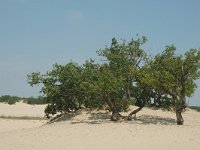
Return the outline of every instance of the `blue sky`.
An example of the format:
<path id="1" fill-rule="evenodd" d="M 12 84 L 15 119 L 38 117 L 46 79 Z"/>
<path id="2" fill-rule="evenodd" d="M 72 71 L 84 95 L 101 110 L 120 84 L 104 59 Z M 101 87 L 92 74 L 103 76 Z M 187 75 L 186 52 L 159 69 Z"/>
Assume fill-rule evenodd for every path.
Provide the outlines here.
<path id="1" fill-rule="evenodd" d="M 87 58 L 97 58 L 96 51 L 110 44 L 112 37 L 129 40 L 137 34 L 147 36 L 148 40 L 145 48 L 151 55 L 162 51 L 166 45 L 175 44 L 178 53 L 183 53 L 190 48 L 200 48 L 200 0 L 56 0 L 0 0 L 0 95 L 35 96 L 39 95 L 39 91 L 40 87 L 30 87 L 26 81 L 26 75 L 32 72 L 38 71 L 45 72 L 51 69 L 53 63 L 63 64 L 73 60 L 82 64 Z M 200 88 L 199 88 L 190 100 L 191 105 L 200 105 Z"/>

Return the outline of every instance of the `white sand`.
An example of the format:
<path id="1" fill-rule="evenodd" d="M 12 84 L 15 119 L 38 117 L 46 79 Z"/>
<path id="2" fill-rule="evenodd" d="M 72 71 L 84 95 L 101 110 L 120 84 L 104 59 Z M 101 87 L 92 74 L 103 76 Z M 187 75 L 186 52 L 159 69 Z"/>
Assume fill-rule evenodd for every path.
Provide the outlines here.
<path id="1" fill-rule="evenodd" d="M 130 150 L 134 149 L 143 150 L 190 150 L 188 149 L 196 150 L 200 150 L 200 113 L 193 110 L 189 110 L 184 113 L 185 125 L 181 126 L 176 126 L 175 115 L 171 112 L 164 112 L 160 110 L 155 111 L 146 108 L 137 114 L 137 120 L 133 120 L 132 122 L 122 122 L 114 123 L 109 121 L 109 117 L 107 112 L 100 112 L 94 111 L 89 113 L 84 111 L 79 113 L 78 115 L 72 118 L 70 116 L 62 118 L 51 124 L 46 124 L 41 126 L 41 122 L 31 128 L 22 129 L 29 124 L 21 123 L 21 129 L 18 129 L 10 131 L 5 128 L 10 128 L 13 124 L 13 128 L 18 124 L 20 120 L 10 120 L 11 125 L 7 126 L 8 124 L 4 119 L 0 120 L 0 127 L 4 126 L 4 132 L 0 131 L 0 150 L 46 150 L 44 149 L 53 150 Z M 15 107 L 20 107 L 20 105 L 15 105 Z M 27 122 L 31 120 L 23 120 Z M 34 124 L 32 120 L 30 124 Z"/>
<path id="2" fill-rule="evenodd" d="M 5 103 L 0 103 L 0 116 L 23 116 L 40 117 L 44 117 L 44 110 L 46 106 L 47 105 L 28 105 L 22 102 L 19 102 L 13 105 L 9 105 Z"/>
<path id="3" fill-rule="evenodd" d="M 44 119 L 43 121 L 39 120 L 27 120 L 13 119 L 15 120 L 11 119 L 0 119 L 0 135 L 4 132 L 13 131 L 17 130 L 22 129 L 32 128 L 41 126 L 45 123 L 47 122 Z"/>
<path id="4" fill-rule="evenodd" d="M 47 105 L 28 105 L 24 103 L 20 102 L 13 105 L 9 105 L 5 103 L 0 103 L 0 116 L 7 117 L 13 117 L 13 119 L 6 119 L 0 118 L 0 136 L 2 132 L 12 131 L 14 130 L 30 128 L 37 127 L 42 125 L 47 122 L 44 120 L 36 120 L 35 119 L 35 118 L 40 118 L 42 119 L 44 116 L 44 110 L 46 106 Z M 20 117 L 24 118 L 25 117 L 33 117 L 34 119 L 35 120 L 33 120 L 20 119 Z M 1 147 L 0 149 L 1 150 Z"/>

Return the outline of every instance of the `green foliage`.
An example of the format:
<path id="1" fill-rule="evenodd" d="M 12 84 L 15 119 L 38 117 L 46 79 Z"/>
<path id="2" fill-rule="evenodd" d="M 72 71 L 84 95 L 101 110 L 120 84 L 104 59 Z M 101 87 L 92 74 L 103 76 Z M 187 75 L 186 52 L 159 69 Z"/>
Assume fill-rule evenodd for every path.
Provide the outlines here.
<path id="1" fill-rule="evenodd" d="M 40 72 L 34 72 L 30 75 L 28 75 L 28 83 L 32 86 L 36 84 L 39 84 L 41 79 Z M 30 81 L 31 81 L 31 82 L 30 83 Z"/>
<path id="2" fill-rule="evenodd" d="M 10 104 L 10 105 L 15 104 L 15 103 L 23 100 L 24 103 L 35 105 L 33 104 L 46 104 L 48 103 L 47 99 L 41 96 L 35 97 L 37 98 L 31 97 L 26 98 L 22 97 L 14 96 L 6 95 L 4 95 L 0 97 L 0 102 L 2 102 Z"/>
<path id="3" fill-rule="evenodd" d="M 48 103 L 47 99 L 41 96 L 39 96 L 35 98 L 34 97 L 22 98 L 24 102 L 31 105 L 35 105 L 46 104 Z"/>
<path id="4" fill-rule="evenodd" d="M 176 55 L 175 53 L 176 49 L 174 45 L 170 46 L 167 46 L 165 50 L 160 54 L 157 54 L 153 60 L 152 59 L 149 65 L 149 69 L 152 71 L 151 74 L 153 81 L 149 84 L 153 87 L 154 91 L 154 95 L 155 95 L 159 96 L 160 100 L 160 104 L 164 104 L 164 106 L 162 105 L 160 106 L 165 107 L 172 107 L 175 105 L 186 105 L 186 97 L 191 97 L 194 92 L 197 86 L 194 81 L 200 77 L 199 71 L 200 55 L 200 51 L 193 49 L 192 49 L 188 51 L 183 55 Z M 155 105 L 157 105 L 156 102 Z"/>
<path id="5" fill-rule="evenodd" d="M 138 82 L 138 80 L 137 75 L 141 77 L 140 67 L 146 63 L 147 59 L 147 55 L 144 50 L 141 49 L 141 46 L 146 43 L 147 40 L 146 37 L 142 37 L 135 40 L 133 39 L 129 42 L 126 45 L 126 42 L 120 43 L 114 38 L 113 37 L 112 42 L 110 48 L 106 47 L 105 49 L 98 51 L 98 55 L 105 57 L 109 66 L 110 71 L 116 79 L 121 80 L 121 87 L 120 85 L 121 91 L 122 89 L 120 96 L 121 94 L 120 101 L 121 101 L 120 105 L 123 105 L 123 103 L 130 104 L 134 103 L 133 99 L 137 99 L 134 90 L 136 89 L 133 85 L 134 82 Z M 125 107 L 128 108 L 128 106 Z"/>
<path id="6" fill-rule="evenodd" d="M 105 48 L 98 51 L 97 52 L 99 56 L 104 57 L 104 61 L 97 63 L 93 59 L 88 60 L 82 65 L 72 62 L 70 62 L 65 65 L 59 65 L 57 64 L 53 65 L 53 69 L 45 74 L 41 74 L 37 72 L 28 75 L 28 82 L 31 86 L 39 84 L 43 84 L 41 91 L 45 96 L 44 100 L 49 103 L 47 107 L 46 106 L 45 112 L 48 117 L 57 113 L 76 111 L 82 107 L 91 108 L 107 108 L 114 113 L 117 113 L 123 111 L 127 111 L 130 105 L 136 105 L 140 107 L 146 106 L 162 107 L 160 108 L 170 109 L 179 105 L 184 105 L 186 98 L 192 95 L 197 87 L 194 81 L 200 77 L 199 67 L 200 69 L 200 50 L 192 49 L 188 51 L 183 55 L 176 55 L 176 46 L 167 46 L 165 50 L 160 54 L 158 54 L 153 58 L 149 60 L 147 53 L 140 47 L 147 42 L 146 37 L 142 37 L 135 40 L 133 39 L 129 42 L 124 41 L 120 43 L 113 37 L 110 47 L 106 46 Z"/>
<path id="7" fill-rule="evenodd" d="M 0 97 L 0 102 L 5 102 L 11 105 L 17 103 L 15 102 L 19 102 L 21 98 L 16 96 L 4 95 Z"/>
<path id="8" fill-rule="evenodd" d="M 190 106 L 189 108 L 193 109 L 199 112 L 200 112 L 200 107 L 198 106 Z"/>
<path id="9" fill-rule="evenodd" d="M 80 85 L 82 81 L 82 68 L 77 64 L 73 62 L 71 62 L 65 65 L 61 65 L 55 64 L 52 71 L 48 72 L 44 75 L 40 75 L 39 73 L 31 73 L 33 74 L 28 76 L 28 81 L 31 85 L 41 83 L 44 85 L 41 91 L 46 95 L 46 99 L 49 103 L 45 111 L 47 115 L 50 114 L 54 114 L 54 112 L 59 112 L 74 111 L 78 109 L 81 106 L 83 94 Z"/>

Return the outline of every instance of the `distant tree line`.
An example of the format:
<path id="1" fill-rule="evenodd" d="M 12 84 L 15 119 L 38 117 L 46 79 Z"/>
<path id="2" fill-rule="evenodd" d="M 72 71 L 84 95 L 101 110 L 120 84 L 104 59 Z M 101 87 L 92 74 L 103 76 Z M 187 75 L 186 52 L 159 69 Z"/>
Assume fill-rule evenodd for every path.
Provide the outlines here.
<path id="1" fill-rule="evenodd" d="M 53 69 L 45 74 L 41 74 L 40 72 L 34 72 L 28 76 L 28 83 L 32 86 L 38 84 L 43 84 L 41 91 L 45 96 L 45 98 L 49 103 L 45 110 L 47 117 L 55 114 L 58 112 L 74 112 L 83 107 L 90 108 L 105 108 L 112 112 L 111 120 L 116 121 L 122 118 L 129 120 L 132 120 L 132 116 L 141 110 L 145 106 L 161 108 L 169 110 L 173 110 L 176 112 L 177 124 L 182 125 L 184 121 L 182 115 L 183 110 L 187 107 L 186 102 L 186 98 L 192 96 L 197 87 L 195 80 L 199 79 L 200 75 L 199 69 L 200 67 L 200 50 L 194 49 L 190 49 L 183 54 L 176 54 L 176 48 L 174 45 L 166 46 L 164 50 L 153 57 L 148 55 L 142 48 L 147 41 L 147 37 L 137 37 L 137 39 L 133 39 L 129 42 L 124 41 L 120 42 L 113 38 L 110 46 L 106 46 L 104 49 L 100 49 L 97 53 L 100 57 L 102 61 L 96 62 L 94 59 L 86 60 L 84 64 L 80 65 L 74 62 L 70 62 L 64 65 L 54 64 Z M 135 110 L 134 110 L 127 116 L 122 116 L 120 112 L 128 110 L 131 104 L 139 107 Z"/>
<path id="2" fill-rule="evenodd" d="M 199 112 L 200 112 L 200 106 L 189 106 L 189 108 L 193 109 Z"/>
<path id="3" fill-rule="evenodd" d="M 42 104 L 47 104 L 48 102 L 46 98 L 42 96 L 37 96 L 39 97 L 34 97 L 22 98 L 25 103 L 33 105 L 36 105 L 39 104 L 37 105 Z"/>
<path id="4" fill-rule="evenodd" d="M 23 101 L 25 103 L 34 105 L 37 104 L 46 104 L 48 103 L 46 98 L 42 97 L 43 96 L 33 97 L 27 97 L 29 98 L 15 96 L 5 95 L 1 96 L 0 97 L 0 102 L 2 102 L 7 103 L 11 105 L 17 103 L 15 102 Z"/>
<path id="5" fill-rule="evenodd" d="M 20 97 L 7 95 L 4 95 L 0 97 L 0 102 L 5 102 L 11 105 L 11 104 L 15 104 L 15 103 L 20 101 L 22 99 Z"/>

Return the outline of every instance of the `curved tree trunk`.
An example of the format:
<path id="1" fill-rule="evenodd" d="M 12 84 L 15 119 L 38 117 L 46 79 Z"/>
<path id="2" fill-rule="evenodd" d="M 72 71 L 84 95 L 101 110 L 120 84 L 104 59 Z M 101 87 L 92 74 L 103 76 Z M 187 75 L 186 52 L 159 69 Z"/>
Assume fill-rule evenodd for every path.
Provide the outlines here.
<path id="1" fill-rule="evenodd" d="M 147 88 L 146 90 L 145 86 L 143 91 L 142 91 L 140 99 L 142 99 L 143 100 L 141 105 L 140 106 L 140 107 L 135 110 L 134 110 L 127 116 L 127 120 L 131 121 L 132 120 L 132 116 L 135 115 L 137 114 L 135 113 L 137 113 L 142 110 L 142 109 L 146 104 L 147 100 L 146 99 Z"/>
<path id="2" fill-rule="evenodd" d="M 185 77 L 186 76 L 182 75 L 181 80 L 181 86 L 182 90 L 181 88 L 181 93 L 180 97 L 181 103 L 180 105 L 176 107 L 176 113 L 177 121 L 177 125 L 183 125 L 184 121 L 184 120 L 181 113 L 183 112 L 183 108 L 184 110 L 187 106 L 186 105 L 186 86 Z"/>
<path id="3" fill-rule="evenodd" d="M 113 121 L 117 121 L 122 117 L 120 113 L 118 111 L 115 103 L 111 101 L 110 97 L 108 94 L 106 101 L 106 102 L 110 108 L 112 112 L 111 119 Z"/>
<path id="4" fill-rule="evenodd" d="M 183 109 L 182 106 L 178 106 L 176 109 L 176 115 L 177 121 L 177 125 L 183 125 L 184 121 L 181 113 L 182 113 Z"/>
<path id="5" fill-rule="evenodd" d="M 132 116 L 135 115 L 137 114 L 135 113 L 137 113 L 141 110 L 143 110 L 141 109 L 145 106 L 141 106 L 143 107 L 140 107 L 133 111 L 128 115 L 127 120 L 131 121 L 132 120 Z"/>
<path id="6" fill-rule="evenodd" d="M 177 125 L 183 125 L 184 121 L 183 117 L 182 116 L 182 112 L 184 108 L 185 110 L 186 106 L 187 105 L 180 105 L 182 106 L 178 106 L 176 109 L 176 115 L 177 121 Z"/>
<path id="7" fill-rule="evenodd" d="M 177 125 L 183 125 L 184 121 L 182 115 L 180 111 L 176 111 Z"/>

